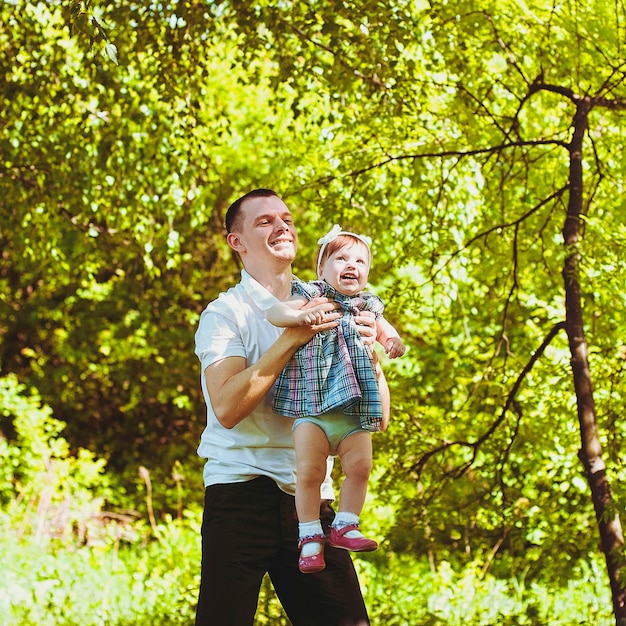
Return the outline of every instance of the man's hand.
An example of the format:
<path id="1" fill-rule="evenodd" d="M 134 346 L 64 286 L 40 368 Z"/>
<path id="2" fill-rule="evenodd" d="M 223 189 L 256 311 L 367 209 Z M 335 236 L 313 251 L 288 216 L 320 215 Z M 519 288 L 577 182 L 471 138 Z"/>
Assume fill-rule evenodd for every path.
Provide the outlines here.
<path id="1" fill-rule="evenodd" d="M 355 314 L 354 320 L 357 326 L 357 329 L 364 343 L 371 348 L 373 348 L 377 335 L 376 320 L 374 313 L 370 311 L 363 311 L 356 315 Z"/>
<path id="2" fill-rule="evenodd" d="M 286 340 L 292 342 L 296 349 L 305 344 L 317 333 L 330 330 L 337 327 L 342 314 L 339 310 L 340 306 L 335 302 L 325 297 L 318 297 L 306 302 L 299 311 L 311 311 L 313 320 L 307 325 L 294 326 L 285 328 L 285 331 L 282 336 Z M 321 320 L 318 322 L 314 321 L 317 319 Z"/>

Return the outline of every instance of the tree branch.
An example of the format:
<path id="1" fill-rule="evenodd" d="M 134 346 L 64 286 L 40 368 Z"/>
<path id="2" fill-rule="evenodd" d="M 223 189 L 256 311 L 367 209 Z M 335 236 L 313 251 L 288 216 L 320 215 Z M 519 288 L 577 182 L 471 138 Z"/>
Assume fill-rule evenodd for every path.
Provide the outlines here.
<path id="1" fill-rule="evenodd" d="M 426 465 L 431 458 L 454 447 L 468 448 L 472 450 L 472 458 L 446 473 L 449 477 L 458 477 L 464 474 L 474 463 L 480 446 L 491 437 L 502 424 L 509 410 L 514 403 L 520 388 L 525 379 L 557 334 L 565 328 L 565 322 L 557 322 L 550 330 L 538 348 L 532 355 L 519 374 L 508 395 L 499 415 L 484 433 L 474 441 L 468 441 L 458 440 L 444 443 L 424 453 L 412 467 L 412 471 L 416 473 L 419 480 Z"/>

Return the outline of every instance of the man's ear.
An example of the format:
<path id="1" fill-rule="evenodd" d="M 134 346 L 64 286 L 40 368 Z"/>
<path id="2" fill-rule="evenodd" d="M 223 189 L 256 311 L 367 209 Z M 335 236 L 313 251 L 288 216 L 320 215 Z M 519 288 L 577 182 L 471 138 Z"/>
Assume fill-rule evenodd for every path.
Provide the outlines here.
<path id="1" fill-rule="evenodd" d="M 236 252 L 240 254 L 245 250 L 245 246 L 239 234 L 232 232 L 228 233 L 226 239 L 229 246 Z"/>

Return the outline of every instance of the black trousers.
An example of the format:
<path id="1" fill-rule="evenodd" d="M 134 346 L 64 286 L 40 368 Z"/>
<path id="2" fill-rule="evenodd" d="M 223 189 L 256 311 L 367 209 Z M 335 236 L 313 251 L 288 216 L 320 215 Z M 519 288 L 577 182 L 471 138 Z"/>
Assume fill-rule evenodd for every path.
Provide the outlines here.
<path id="1" fill-rule="evenodd" d="M 205 503 L 202 526 L 202 552 L 201 581 L 195 626 L 249 626 L 253 625 L 260 587 L 264 574 L 268 572 L 275 590 L 293 626 L 365 626 L 370 623 L 352 561 L 348 552 L 325 546 L 326 569 L 316 574 L 302 574 L 298 568 L 298 526 L 294 498 L 281 491 L 272 479 L 260 477 L 247 482 L 208 486 L 205 492 Z M 321 520 L 326 533 L 335 513 L 328 501 L 321 501 Z"/>

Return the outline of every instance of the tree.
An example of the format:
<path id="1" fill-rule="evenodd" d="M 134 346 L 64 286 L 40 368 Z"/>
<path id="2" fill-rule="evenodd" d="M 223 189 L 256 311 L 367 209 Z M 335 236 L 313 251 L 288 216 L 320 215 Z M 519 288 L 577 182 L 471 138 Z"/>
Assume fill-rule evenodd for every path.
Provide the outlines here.
<path id="1" fill-rule="evenodd" d="M 569 198 L 563 232 L 564 241 L 567 252 L 563 269 L 566 309 L 566 328 L 572 361 L 573 382 L 576 394 L 581 437 L 580 458 L 583 464 L 590 488 L 599 528 L 602 547 L 606 559 L 617 625 L 626 621 L 626 588 L 623 583 L 622 572 L 624 565 L 624 542 L 620 520 L 612 495 L 602 455 L 598 431 L 592 379 L 588 357 L 588 345 L 586 339 L 580 279 L 581 256 L 579 246 L 584 217 L 588 209 L 584 200 L 584 179 L 582 163 L 584 151 L 584 140 L 588 130 L 590 111 L 597 106 L 626 110 L 626 99 L 612 100 L 613 90 L 603 86 L 598 93 L 591 95 L 581 95 L 549 85 L 540 85 L 539 88 L 556 91 L 567 97 L 577 106 L 573 121 L 572 138 L 568 146 L 570 157 Z M 614 77 L 609 76 L 609 84 Z"/>

